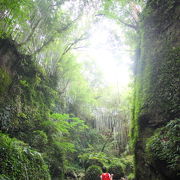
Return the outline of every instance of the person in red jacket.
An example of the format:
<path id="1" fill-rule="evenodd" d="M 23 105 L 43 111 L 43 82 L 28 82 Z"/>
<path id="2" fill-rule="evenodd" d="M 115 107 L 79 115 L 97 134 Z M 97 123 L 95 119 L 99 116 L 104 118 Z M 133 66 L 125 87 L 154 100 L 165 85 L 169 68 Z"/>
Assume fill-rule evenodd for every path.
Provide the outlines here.
<path id="1" fill-rule="evenodd" d="M 102 169 L 103 172 L 100 177 L 101 179 L 102 180 L 113 180 L 113 174 L 109 174 L 104 166 Z"/>

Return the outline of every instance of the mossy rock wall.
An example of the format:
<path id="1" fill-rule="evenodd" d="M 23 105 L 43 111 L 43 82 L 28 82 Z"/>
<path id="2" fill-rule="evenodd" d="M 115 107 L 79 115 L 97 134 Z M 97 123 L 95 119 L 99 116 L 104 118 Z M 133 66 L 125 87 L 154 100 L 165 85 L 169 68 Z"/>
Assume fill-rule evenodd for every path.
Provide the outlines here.
<path id="1" fill-rule="evenodd" d="M 145 150 L 147 138 L 151 137 L 156 129 L 165 126 L 169 121 L 180 117 L 180 85 L 179 87 L 180 81 L 180 31 L 179 18 L 180 10 L 177 0 L 169 0 L 165 1 L 161 0 L 149 0 L 141 18 L 140 31 L 140 47 L 137 55 L 136 66 L 135 88 L 133 116 L 132 138 L 135 150 L 135 163 L 136 179 L 141 180 L 147 179 L 148 180 L 158 180 L 171 179 L 170 175 L 165 174 L 159 169 L 148 162 Z"/>
<path id="2" fill-rule="evenodd" d="M 101 179 L 100 176 L 102 173 L 102 171 L 101 167 L 94 165 L 93 165 L 89 167 L 88 168 L 85 174 L 85 180 L 100 180 Z"/>
<path id="3" fill-rule="evenodd" d="M 29 132 L 31 135 L 32 131 L 38 131 L 42 129 L 41 124 L 44 121 L 48 118 L 48 114 L 52 111 L 55 105 L 56 101 L 58 101 L 58 95 L 56 89 L 56 81 L 54 76 L 50 77 L 50 75 L 46 73 L 44 69 L 39 66 L 30 56 L 24 55 L 18 52 L 15 42 L 7 39 L 0 39 L 0 129 L 1 131 L 9 134 L 13 137 L 15 137 L 28 143 Z"/>
<path id="4" fill-rule="evenodd" d="M 154 132 L 153 136 L 147 139 L 146 146 L 146 159 L 148 160 L 148 164 L 150 164 L 154 166 L 154 167 L 158 167 L 158 170 L 163 173 L 165 177 L 169 177 L 172 179 L 180 179 L 180 155 L 179 157 L 180 151 L 180 119 L 174 119 L 176 120 L 171 120 L 165 127 L 159 128 Z"/>
<path id="5" fill-rule="evenodd" d="M 29 179 L 36 180 L 36 179 L 43 180 L 49 180 L 50 176 L 47 165 L 45 163 L 41 155 L 41 154 L 36 151 L 33 150 L 21 141 L 16 140 L 18 139 L 13 139 L 4 134 L 0 133 L 0 179 L 4 179 L 19 180 Z"/>
<path id="6" fill-rule="evenodd" d="M 49 120 L 49 113 L 58 111 L 56 109 L 59 105 L 60 99 L 56 87 L 57 80 L 56 75 L 49 74 L 40 66 L 35 62 L 31 56 L 24 55 L 17 50 L 17 46 L 15 42 L 8 39 L 0 39 L 0 131 L 24 142 L 33 148 L 38 152 L 42 153 L 45 161 L 48 165 L 52 179 L 54 176 L 60 178 L 58 179 L 63 179 L 64 161 L 64 154 L 62 150 L 52 143 L 52 139 L 46 128 L 43 124 L 43 122 Z M 2 158 L 1 163 L 6 160 Z M 5 175 L 6 171 L 1 172 Z M 36 179 L 40 179 L 37 175 Z M 4 163 L 2 167 L 4 167 Z"/>

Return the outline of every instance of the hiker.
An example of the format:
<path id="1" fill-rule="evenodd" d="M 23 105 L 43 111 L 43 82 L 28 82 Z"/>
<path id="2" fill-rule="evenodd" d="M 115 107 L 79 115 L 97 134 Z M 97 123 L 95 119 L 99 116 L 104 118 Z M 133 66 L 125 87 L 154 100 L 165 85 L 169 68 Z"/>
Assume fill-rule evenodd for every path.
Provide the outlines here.
<path id="1" fill-rule="evenodd" d="M 106 167 L 103 167 L 102 170 L 103 172 L 100 177 L 101 179 L 102 180 L 113 180 L 113 174 L 109 174 L 107 171 Z"/>

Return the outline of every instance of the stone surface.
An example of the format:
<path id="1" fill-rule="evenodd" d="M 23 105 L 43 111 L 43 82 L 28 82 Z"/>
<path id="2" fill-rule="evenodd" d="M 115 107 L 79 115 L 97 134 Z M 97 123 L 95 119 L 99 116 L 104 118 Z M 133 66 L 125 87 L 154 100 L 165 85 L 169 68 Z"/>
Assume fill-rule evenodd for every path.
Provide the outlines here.
<path id="1" fill-rule="evenodd" d="M 135 144 L 135 150 L 136 180 L 162 180 L 171 179 L 168 174 L 164 173 L 167 170 L 163 163 L 159 163 L 159 167 L 155 167 L 148 163 L 145 152 L 146 142 L 147 138 L 151 137 L 157 128 L 162 127 L 170 121 L 180 116 L 179 104 L 180 100 L 180 76 L 179 72 L 180 66 L 179 56 L 180 38 L 180 28 L 179 19 L 180 9 L 177 0 L 166 0 L 166 2 L 161 0 L 149 0 L 142 16 L 141 33 L 141 39 L 140 50 L 137 57 L 136 72 L 135 103 L 133 114 L 133 123 L 134 121 L 132 132 Z"/>

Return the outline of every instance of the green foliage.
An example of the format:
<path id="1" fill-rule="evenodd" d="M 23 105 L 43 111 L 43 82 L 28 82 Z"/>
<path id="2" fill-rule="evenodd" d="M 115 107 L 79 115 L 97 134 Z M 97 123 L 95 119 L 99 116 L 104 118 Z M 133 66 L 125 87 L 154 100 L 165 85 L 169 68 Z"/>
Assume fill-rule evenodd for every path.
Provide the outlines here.
<path id="1" fill-rule="evenodd" d="M 38 149 L 40 152 L 45 151 L 46 146 L 48 142 L 48 138 L 46 133 L 44 131 L 40 130 L 35 130 L 35 132 L 34 130 L 29 138 L 29 142 L 33 148 Z"/>
<path id="2" fill-rule="evenodd" d="M 81 140 L 79 139 L 79 135 L 85 133 L 88 128 L 84 121 L 79 118 L 73 116 L 68 114 L 51 113 L 55 111 L 59 111 L 59 94 L 57 90 L 57 77 L 54 75 L 49 75 L 42 70 L 42 68 L 32 61 L 31 57 L 22 56 L 22 60 L 17 65 L 14 70 L 17 71 L 17 76 L 18 81 L 14 81 L 11 91 L 16 93 L 10 93 L 6 99 L 6 103 L 2 103 L 0 114 L 1 130 L 2 130 L 8 133 L 13 137 L 15 137 L 27 143 L 34 148 L 43 154 L 43 157 L 48 164 L 50 171 L 52 177 L 56 177 L 63 178 L 64 171 L 65 157 L 69 160 L 77 157 L 76 151 L 79 149 L 83 150 L 79 145 L 81 144 Z M 78 77 L 80 76 L 79 72 L 77 77 L 73 77 L 78 81 Z M 82 138 L 85 143 L 86 139 Z"/>
<path id="3" fill-rule="evenodd" d="M 72 27 L 75 23 L 78 18 L 76 17 L 81 13 L 75 8 L 71 8 L 66 7 L 66 11 L 62 6 L 67 0 L 62 0 L 64 1 L 58 0 L 54 1 L 42 0 L 11 0 L 7 1 L 3 0 L 0 0 L 1 11 L 0 32 L 0 38 L 11 38 L 16 41 L 19 45 L 20 49 L 26 53 L 31 54 L 36 54 L 40 52 L 53 42 L 57 41 L 58 39 L 62 39 L 66 42 L 68 36 L 72 31 Z M 42 36 L 44 38 L 38 38 Z"/>
<path id="4" fill-rule="evenodd" d="M 98 152 L 102 149 L 101 143 L 104 138 L 99 133 L 87 128 L 83 119 L 89 122 L 86 124 L 93 124 L 94 120 L 92 110 L 97 102 L 95 98 L 95 94 L 83 76 L 81 66 L 70 52 L 73 49 L 79 48 L 79 41 L 83 40 L 84 36 L 80 35 L 80 31 L 73 29 L 72 27 L 80 17 L 83 11 L 75 2 L 76 6 L 72 7 L 73 1 L 67 6 L 63 7 L 65 1 L 57 0 L 53 1 L 45 0 L 0 0 L 1 11 L 0 30 L 0 38 L 11 38 L 16 41 L 18 49 L 22 51 L 26 54 L 32 55 L 33 57 L 23 55 L 16 51 L 12 51 L 19 61 L 12 67 L 13 71 L 13 83 L 9 74 L 0 68 L 0 95 L 4 93 L 11 85 L 10 92 L 0 108 L 0 114 L 1 130 L 23 141 L 43 154 L 43 157 L 47 163 L 52 177 L 63 179 L 63 175 L 65 167 L 72 163 L 76 163 L 80 166 L 78 155 L 82 153 L 81 159 L 87 168 L 91 165 L 96 164 L 101 166 L 110 162 L 110 158 L 104 153 L 91 153 Z M 23 148 L 28 149 L 26 153 L 28 157 L 34 156 L 27 162 L 32 164 L 32 168 L 30 164 L 22 166 L 17 166 L 23 168 L 28 168 L 31 172 L 28 177 L 31 179 L 35 178 L 42 179 L 38 173 L 32 177 L 31 173 L 37 173 L 34 169 L 34 160 L 38 159 L 35 152 L 24 145 L 18 145 L 18 152 L 13 153 L 9 153 L 13 158 L 20 153 L 25 159 L 24 150 Z M 23 179 L 26 174 L 21 173 L 15 174 L 19 179 Z M 82 6 L 86 3 L 82 0 L 80 4 Z M 8 173 L 8 169 L 5 169 L 4 174 Z M 38 163 L 38 168 L 42 163 Z M 25 169 L 24 173 L 28 173 Z"/>
<path id="5" fill-rule="evenodd" d="M 171 179 L 176 179 L 174 176 L 176 172 L 175 168 L 177 168 L 175 160 L 177 151 L 176 146 L 172 137 L 166 137 L 166 134 L 172 130 L 168 129 L 161 129 L 153 135 L 154 132 L 157 127 L 163 127 L 166 122 L 179 116 L 179 91 L 180 93 L 179 84 L 179 48 L 177 42 L 177 37 L 179 37 L 178 31 L 178 27 L 175 26 L 178 21 L 178 17 L 174 13 L 177 7 L 174 0 L 167 1 L 167 4 L 162 1 L 149 0 L 151 1 L 147 1 L 147 5 L 142 16 L 140 27 L 140 44 L 137 50 L 136 57 L 135 82 L 134 103 L 132 127 L 132 131 L 131 135 L 135 151 L 135 169 L 137 177 L 139 176 L 143 179 L 147 177 L 146 174 L 153 175 L 154 171 L 150 168 L 153 167 L 158 171 L 154 175 L 159 179 L 158 175 L 164 175 Z M 169 29 L 162 30 L 162 27 L 166 25 L 165 20 L 167 25 L 171 23 L 174 28 L 169 31 Z M 148 164 L 143 169 L 142 162 Z M 146 153 L 145 150 L 145 143 L 146 145 Z M 148 141 L 145 140 L 150 137 Z"/>
<path id="6" fill-rule="evenodd" d="M 0 174 L 0 180 L 10 180 L 8 177 L 2 174 Z"/>
<path id="7" fill-rule="evenodd" d="M 100 176 L 102 173 L 101 167 L 93 165 L 94 166 L 90 166 L 87 170 L 85 174 L 85 180 L 100 180 Z"/>
<path id="8" fill-rule="evenodd" d="M 102 14 L 116 22 L 123 30 L 124 35 L 125 39 L 125 43 L 129 45 L 133 50 L 136 48 L 137 42 L 139 39 L 138 30 L 139 32 L 139 17 L 141 13 L 141 9 L 144 7 L 145 3 L 143 0 L 138 1 L 134 0 L 116 0 L 112 1 L 108 0 L 104 0 L 103 5 L 104 7 L 102 11 L 101 12 Z"/>
<path id="9" fill-rule="evenodd" d="M 120 165 L 122 168 L 125 175 L 127 176 L 132 173 L 133 173 L 134 170 L 133 165 L 134 167 L 133 162 L 134 164 L 133 160 L 133 156 L 132 155 L 128 155 L 120 158 L 112 158 L 111 163 L 111 165 Z"/>
<path id="10" fill-rule="evenodd" d="M 22 180 L 28 178 L 33 180 L 38 179 L 46 180 L 50 179 L 50 178 L 47 165 L 45 164 L 43 159 L 40 153 L 31 149 L 27 145 L 22 142 L 15 139 L 9 138 L 7 135 L 0 133 L 0 143 L 1 141 L 0 148 L 0 174 L 2 174 L 6 176 L 10 179 L 18 179 Z"/>
<path id="11" fill-rule="evenodd" d="M 62 114 L 54 113 L 56 114 L 51 114 L 50 117 L 51 119 L 42 123 L 43 128 L 44 128 L 48 135 L 51 139 L 51 141 L 56 142 L 57 145 L 64 149 L 64 151 L 68 152 L 68 151 L 72 152 L 75 151 L 73 142 L 72 144 L 71 141 L 71 136 L 73 136 L 73 132 L 79 132 L 87 128 L 87 127 L 84 123 L 84 121 L 79 119 L 80 118 L 72 117 L 71 117 L 67 114 Z"/>
<path id="12" fill-rule="evenodd" d="M 153 136 L 148 139 L 146 145 L 146 151 L 148 159 L 150 163 L 154 163 L 158 160 L 162 161 L 166 163 L 166 167 L 175 173 L 178 173 L 178 171 L 180 168 L 180 158 L 179 160 L 180 149 L 179 145 L 180 139 L 180 119 L 174 119 L 176 120 L 172 120 L 164 127 L 159 129 L 155 132 Z"/>
<path id="13" fill-rule="evenodd" d="M 80 118 L 74 117 L 72 117 L 68 114 L 63 114 L 53 113 L 55 114 L 51 114 L 50 117 L 50 119 L 51 117 L 54 123 L 55 123 L 59 130 L 65 133 L 67 133 L 67 130 L 69 129 L 73 130 L 71 129 L 78 129 L 79 131 L 87 128 L 87 127 L 84 123 L 84 121 L 79 119 Z"/>
<path id="14" fill-rule="evenodd" d="M 43 156 L 48 165 L 50 172 L 52 178 L 59 178 L 60 180 L 63 179 L 64 175 L 64 168 L 65 154 L 63 148 L 62 146 L 61 148 L 61 145 L 55 142 L 49 142 L 44 153 L 44 156 Z"/>
<path id="15" fill-rule="evenodd" d="M 93 160 L 93 156 L 92 158 L 86 161 L 85 165 L 85 169 L 86 169 L 91 166 L 94 165 L 96 165 L 102 168 L 103 167 L 103 163 L 98 159 L 94 158 Z"/>
<path id="16" fill-rule="evenodd" d="M 148 15 L 146 21 L 141 26 L 141 32 L 142 38 L 140 47 L 137 48 L 136 55 L 136 63 L 134 93 L 134 98 L 133 102 L 134 106 L 132 114 L 131 131 L 131 139 L 133 148 L 134 148 L 138 138 L 140 129 L 144 131 L 146 124 L 144 121 L 154 117 L 149 117 L 156 113 L 158 114 L 162 113 L 164 119 L 170 119 L 179 116 L 179 104 L 178 100 L 179 92 L 178 80 L 179 68 L 179 47 L 170 47 L 169 44 L 166 39 L 162 39 L 162 44 L 158 49 L 158 51 L 150 50 L 153 44 L 156 40 L 156 38 L 154 39 L 156 33 L 153 28 L 148 28 L 154 26 L 152 23 L 154 16 Z M 144 119 L 142 118 L 144 115 L 150 116 Z M 157 57 L 158 61 L 154 59 Z M 171 85 L 168 83 L 171 82 Z"/>
<path id="17" fill-rule="evenodd" d="M 12 124 L 10 122 L 11 116 L 12 118 L 11 111 L 12 110 L 14 109 L 9 105 L 6 105 L 6 106 L 4 109 L 1 105 L 0 110 L 0 124 L 1 130 L 4 130 L 5 131 L 12 127 Z"/>
<path id="18" fill-rule="evenodd" d="M 48 143 L 45 152 L 46 155 L 45 160 L 46 158 L 50 167 L 50 170 L 52 177 L 56 177 L 63 178 L 63 175 L 65 171 L 65 159 L 64 159 L 66 156 L 66 159 L 70 159 L 69 155 L 71 157 L 76 150 L 75 145 L 74 143 L 77 141 L 73 141 L 74 137 L 77 137 L 76 134 L 79 133 L 87 128 L 87 127 L 84 122 L 78 118 L 70 116 L 69 114 L 62 114 L 54 113 L 49 116 L 50 118 L 49 120 L 45 121 L 42 122 L 42 127 L 46 133 L 48 137 Z"/>
<path id="19" fill-rule="evenodd" d="M 32 1 L 30 0 L 10 0 L 8 1 L 4 0 L 0 0 L 1 11 L 2 13 L 2 18 L 0 22 L 0 37 L 9 37 L 15 29 L 14 26 L 18 24 L 24 23 L 25 21 L 29 20 L 29 16 L 32 8 Z"/>
<path id="20" fill-rule="evenodd" d="M 133 174 L 134 170 L 134 164 L 133 155 L 127 155 L 129 156 L 125 156 L 123 159 L 122 157 L 124 165 L 123 167 L 122 165 L 125 174 L 128 176 L 128 175 Z"/>
<path id="21" fill-rule="evenodd" d="M 131 172 L 128 176 L 128 180 L 134 180 L 135 179 L 135 175 L 132 173 Z"/>
<path id="22" fill-rule="evenodd" d="M 25 80 L 21 80 L 19 81 L 20 85 L 21 85 L 25 87 L 28 87 L 29 86 L 27 81 Z"/>
<path id="23" fill-rule="evenodd" d="M 73 161 L 71 162 L 65 161 L 69 164 L 66 164 L 65 169 L 65 176 L 66 178 L 64 179 L 68 179 L 68 177 L 73 178 L 77 178 L 78 176 L 78 179 L 81 179 L 81 177 L 84 177 L 84 169 L 75 162 Z"/>
<path id="24" fill-rule="evenodd" d="M 11 79 L 11 78 L 7 72 L 1 68 L 0 69 L 0 95 L 6 91 L 12 80 Z"/>
<path id="25" fill-rule="evenodd" d="M 108 159 L 111 159 L 107 156 L 108 155 L 102 152 L 97 153 L 89 152 L 91 153 L 86 153 L 79 155 L 79 157 L 84 166 L 85 170 L 86 169 L 91 166 L 94 165 L 96 165 L 102 168 L 104 165 L 109 163 L 111 161 Z"/>
<path id="26" fill-rule="evenodd" d="M 116 165 L 112 165 L 108 168 L 108 172 L 111 174 L 113 174 L 113 179 L 119 179 L 123 177 L 124 176 L 124 172 L 122 166 L 117 164 Z"/>

